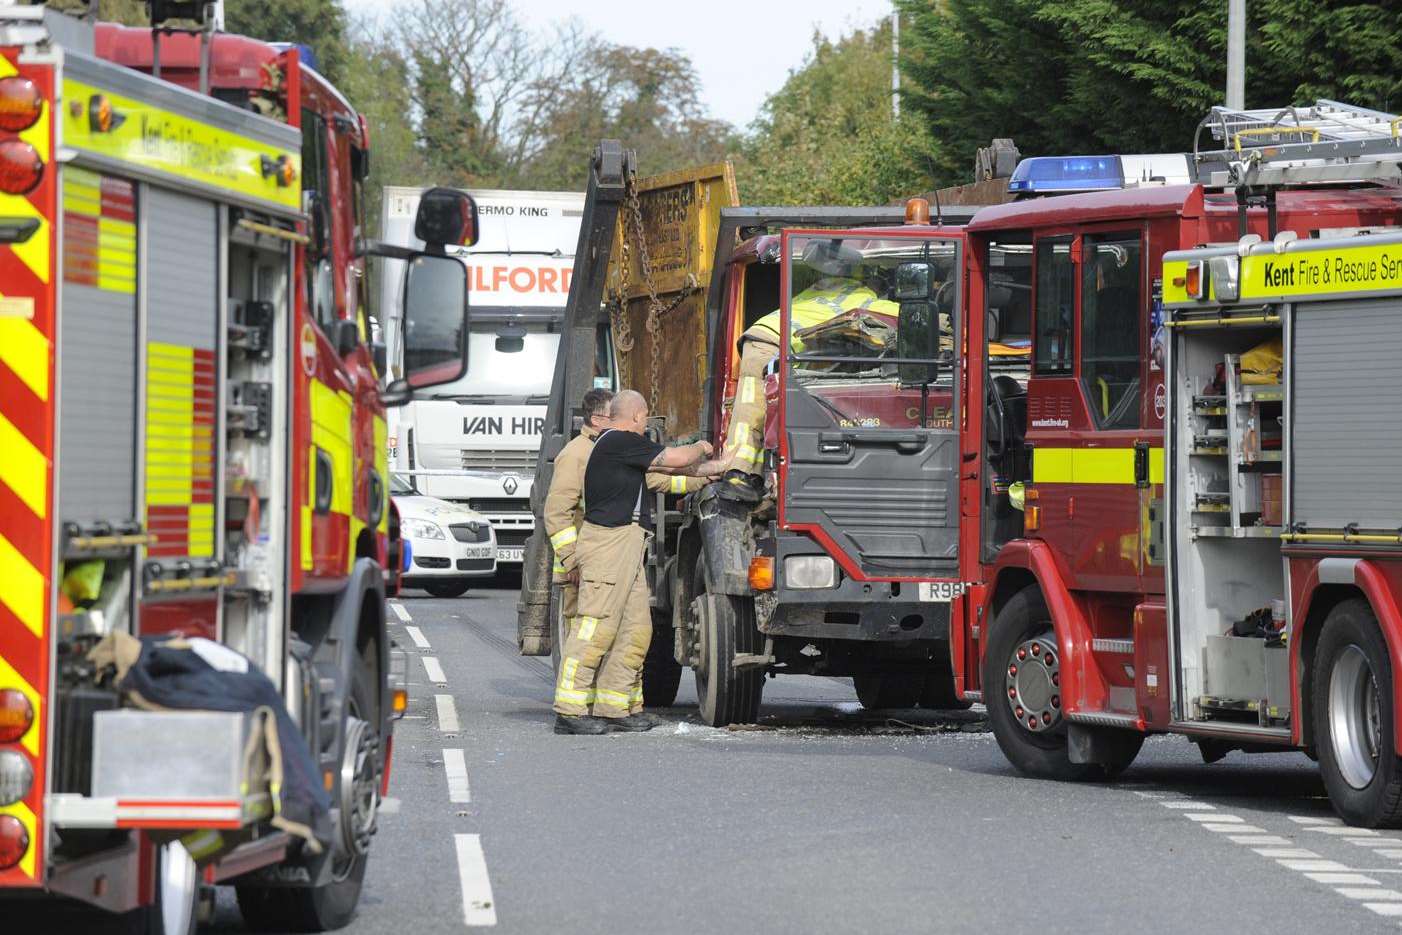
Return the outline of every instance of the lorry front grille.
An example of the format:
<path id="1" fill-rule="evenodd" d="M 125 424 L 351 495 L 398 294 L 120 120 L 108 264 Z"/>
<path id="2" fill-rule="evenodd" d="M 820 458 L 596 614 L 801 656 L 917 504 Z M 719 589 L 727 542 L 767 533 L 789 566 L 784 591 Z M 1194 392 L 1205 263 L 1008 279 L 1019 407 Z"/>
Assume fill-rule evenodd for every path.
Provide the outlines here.
<path id="1" fill-rule="evenodd" d="M 484 514 L 501 513 L 530 513 L 530 503 L 528 499 L 524 498 L 470 498 L 467 503 L 471 509 Z"/>
<path id="2" fill-rule="evenodd" d="M 461 449 L 461 468 L 466 470 L 515 473 L 529 475 L 534 475 L 538 458 L 538 450 L 504 449 Z"/>

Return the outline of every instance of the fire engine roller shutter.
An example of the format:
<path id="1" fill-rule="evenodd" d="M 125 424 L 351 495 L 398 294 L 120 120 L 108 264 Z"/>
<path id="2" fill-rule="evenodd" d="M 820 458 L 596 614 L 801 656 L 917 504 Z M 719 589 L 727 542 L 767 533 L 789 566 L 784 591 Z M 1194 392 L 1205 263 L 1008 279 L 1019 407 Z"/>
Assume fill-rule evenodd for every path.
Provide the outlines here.
<path id="1" fill-rule="evenodd" d="M 1395 529 L 1402 526 L 1402 368 L 1402 302 L 1391 300 L 1310 303 L 1297 306 L 1293 325 L 1293 521 L 1305 523 L 1310 529 L 1339 529 L 1356 522 L 1362 529 Z"/>
<path id="2" fill-rule="evenodd" d="M 130 182 L 70 167 L 63 174 L 63 226 L 60 337 L 60 388 L 58 489 L 61 518 L 64 522 L 125 521 L 136 519 L 135 502 L 137 328 L 136 323 L 136 239 L 134 189 Z"/>
<path id="3" fill-rule="evenodd" d="M 148 527 L 159 539 L 149 550 L 151 557 L 212 557 L 215 551 L 214 508 L 217 441 L 216 349 L 218 261 L 216 205 L 207 201 L 150 187 L 146 201 L 147 355 L 145 481 Z"/>

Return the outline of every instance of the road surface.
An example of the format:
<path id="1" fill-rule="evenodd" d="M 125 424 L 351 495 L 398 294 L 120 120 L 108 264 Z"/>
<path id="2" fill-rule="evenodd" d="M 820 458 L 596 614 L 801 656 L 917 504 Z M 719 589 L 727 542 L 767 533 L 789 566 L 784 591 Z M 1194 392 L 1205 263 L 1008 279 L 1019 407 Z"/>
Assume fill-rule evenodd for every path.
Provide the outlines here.
<path id="1" fill-rule="evenodd" d="M 411 654 L 412 706 L 397 730 L 392 785 L 371 858 L 360 913 L 347 933 L 429 935 L 492 927 L 503 933 L 702 935 L 707 933 L 1160 932 L 1193 930 L 1253 933 L 1396 930 L 1402 922 L 1402 836 L 1346 829 L 1331 814 L 1313 763 L 1301 755 L 1232 756 L 1208 767 L 1182 738 L 1151 738 L 1133 767 L 1113 785 L 1074 785 L 1028 780 L 1011 771 L 977 711 L 953 714 L 862 712 L 846 680 L 786 676 L 767 683 L 763 723 L 757 731 L 718 731 L 698 724 L 690 675 L 665 725 L 647 734 L 565 738 L 551 732 L 549 660 L 518 657 L 514 640 L 514 590 L 478 590 L 449 601 L 408 593 L 393 614 L 393 638 Z M 223 892 L 211 931 L 244 932 L 231 893 Z"/>

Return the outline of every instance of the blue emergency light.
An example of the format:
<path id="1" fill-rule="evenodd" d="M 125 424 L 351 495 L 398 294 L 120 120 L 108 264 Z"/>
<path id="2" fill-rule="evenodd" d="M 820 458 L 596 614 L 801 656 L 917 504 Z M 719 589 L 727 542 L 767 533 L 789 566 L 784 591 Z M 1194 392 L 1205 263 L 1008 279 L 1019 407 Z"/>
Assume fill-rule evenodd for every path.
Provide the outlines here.
<path id="1" fill-rule="evenodd" d="M 319 63 L 316 55 L 310 45 L 303 43 L 275 42 L 269 44 L 280 53 L 294 48 L 298 51 L 301 63 L 315 71 L 319 71 Z"/>
<path id="2" fill-rule="evenodd" d="M 1120 157 L 1113 155 L 1098 156 L 1072 156 L 1032 157 L 1021 160 L 1015 169 L 1008 183 L 1008 192 L 1020 194 L 1066 193 L 1116 189 L 1124 187 L 1124 178 Z"/>

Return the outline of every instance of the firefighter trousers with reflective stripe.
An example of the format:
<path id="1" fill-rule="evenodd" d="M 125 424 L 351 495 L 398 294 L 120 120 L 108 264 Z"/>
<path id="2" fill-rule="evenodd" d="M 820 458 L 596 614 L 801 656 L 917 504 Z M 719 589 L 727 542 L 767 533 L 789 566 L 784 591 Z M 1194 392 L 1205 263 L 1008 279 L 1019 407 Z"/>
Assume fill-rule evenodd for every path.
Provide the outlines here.
<path id="1" fill-rule="evenodd" d="M 752 475 L 759 475 L 766 413 L 766 401 L 764 391 L 764 371 L 779 355 L 779 346 L 771 341 L 775 338 L 769 330 L 753 326 L 742 335 L 741 354 L 737 378 L 737 384 L 723 456 L 727 470 L 739 470 Z"/>
<path id="2" fill-rule="evenodd" d="M 642 709 L 642 670 L 652 635 L 648 587 L 644 572 L 645 532 L 636 523 L 614 528 L 584 523 L 575 552 L 580 576 L 576 610 L 562 654 L 553 710 L 564 715 L 591 714 L 602 717 L 624 717 Z"/>

